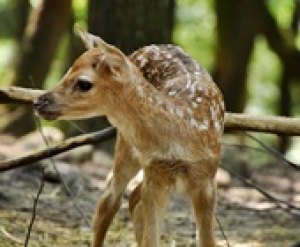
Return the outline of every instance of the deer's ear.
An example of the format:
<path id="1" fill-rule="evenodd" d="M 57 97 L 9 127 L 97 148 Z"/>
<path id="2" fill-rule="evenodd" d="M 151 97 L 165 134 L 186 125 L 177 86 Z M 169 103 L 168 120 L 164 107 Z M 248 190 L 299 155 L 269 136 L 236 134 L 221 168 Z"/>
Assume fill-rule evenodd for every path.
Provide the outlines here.
<path id="1" fill-rule="evenodd" d="M 111 58 L 109 54 L 107 54 L 103 57 L 103 61 L 102 67 L 103 65 L 106 69 L 108 73 L 109 72 L 114 78 L 118 80 L 121 76 L 121 71 L 122 63 L 119 62 L 121 61 L 116 61 L 112 58 Z"/>
<path id="2" fill-rule="evenodd" d="M 101 48 L 105 49 L 105 47 L 107 44 L 99 37 L 94 35 L 79 27 L 78 26 L 79 34 L 83 42 L 88 50 L 94 48 L 98 47 Z"/>

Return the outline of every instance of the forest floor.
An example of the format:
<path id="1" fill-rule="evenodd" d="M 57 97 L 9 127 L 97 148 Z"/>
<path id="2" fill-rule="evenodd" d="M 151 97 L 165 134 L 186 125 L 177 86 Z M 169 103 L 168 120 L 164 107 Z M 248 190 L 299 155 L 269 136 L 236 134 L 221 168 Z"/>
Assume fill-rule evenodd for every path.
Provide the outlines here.
<path id="1" fill-rule="evenodd" d="M 216 214 L 232 247 L 262 247 L 266 246 L 279 247 L 287 247 L 300 241 L 300 216 L 282 210 L 255 190 L 233 178 L 228 184 L 222 186 L 218 191 L 218 200 Z M 89 246 L 89 240 L 91 236 L 91 230 L 75 208 L 72 199 L 68 196 L 50 165 L 46 170 L 44 189 L 41 195 L 36 212 L 36 218 L 31 233 L 31 237 L 28 246 Z M 33 203 L 41 180 L 40 165 L 32 165 L 0 174 L 0 247 L 23 246 L 27 230 L 32 214 Z M 100 152 L 92 152 L 92 156 L 80 155 L 81 162 L 75 162 L 69 157 L 60 157 L 56 163 L 65 181 L 76 196 L 76 202 L 90 223 L 98 199 L 103 191 L 107 174 L 111 168 L 111 159 Z M 251 179 L 273 195 L 300 207 L 300 173 L 284 166 L 278 160 L 264 166 L 251 169 Z M 164 230 L 161 240 L 162 246 L 195 246 L 196 228 L 192 211 L 187 200 L 179 195 L 173 195 L 166 214 Z M 124 196 L 121 208 L 109 230 L 106 240 L 106 246 L 115 246 L 120 247 L 135 246 L 132 225 L 128 215 L 128 198 L 129 192 L 127 191 Z M 218 246 L 227 246 L 223 236 L 217 223 L 215 233 L 217 240 Z M 91 150 L 90 146 L 85 150 Z"/>

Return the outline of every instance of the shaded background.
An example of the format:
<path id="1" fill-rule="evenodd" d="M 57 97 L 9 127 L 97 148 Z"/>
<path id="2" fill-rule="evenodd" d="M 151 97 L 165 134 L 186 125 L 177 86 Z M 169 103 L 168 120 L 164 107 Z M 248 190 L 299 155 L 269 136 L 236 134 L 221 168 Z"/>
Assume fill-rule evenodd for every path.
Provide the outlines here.
<path id="1" fill-rule="evenodd" d="M 77 34 L 76 23 L 120 48 L 127 54 L 142 46 L 153 43 L 174 43 L 181 46 L 208 69 L 224 93 L 228 111 L 265 115 L 299 116 L 300 37 L 298 30 L 300 11 L 300 1 L 295 0 L 73 0 L 0 0 L 0 86 L 12 85 L 37 88 L 49 88 L 55 85 L 77 57 L 85 50 Z M 299 212 L 286 208 L 288 212 L 283 212 L 271 200 L 264 197 L 250 186 L 243 183 L 233 174 L 219 168 L 217 177 L 218 185 L 218 204 L 216 213 L 233 246 L 289 246 L 299 240 Z M 300 173 L 286 166 L 285 162 L 262 151 L 257 143 L 245 136 L 226 134 L 222 141 L 223 145 L 222 165 L 243 176 L 275 197 L 300 207 Z M 72 200 L 61 186 L 62 179 L 48 166 L 45 174 L 45 188 L 39 203 L 30 245 L 35 246 L 88 246 L 90 235 L 83 220 L 73 206 Z M 76 196 L 76 200 L 90 221 L 99 195 L 104 191 L 107 175 L 112 166 L 112 158 L 93 146 L 86 146 L 54 158 L 64 180 Z M 6 237 L 5 231 L 23 241 L 32 213 L 32 194 L 36 194 L 41 168 L 39 164 L 0 174 L 0 243 L 10 247 L 16 241 Z M 39 131 L 24 135 L 36 129 L 32 109 L 17 105 L 0 105 L 0 160 L 14 158 L 46 146 Z M 165 246 L 194 246 L 195 237 L 195 226 L 188 202 L 176 197 L 171 200 L 166 220 Z M 131 187 L 125 194 L 120 213 L 110 229 L 107 245 L 112 246 L 134 246 L 125 244 L 133 243 L 133 232 L 128 213 L 128 200 Z M 296 138 L 289 139 L 270 134 L 255 134 L 259 139 L 280 150 L 290 159 L 300 161 L 300 141 Z M 68 136 L 100 129 L 108 125 L 107 120 L 100 118 L 75 122 L 82 130 L 65 121 L 43 122 L 44 125 L 56 125 Z M 62 132 L 53 128 L 48 130 L 53 142 L 60 142 L 63 138 Z M 98 146 L 112 153 L 114 140 Z M 219 246 L 226 246 L 220 230 L 215 228 Z"/>
<path id="2" fill-rule="evenodd" d="M 127 54 L 144 45 L 155 43 L 174 43 L 180 45 L 193 57 L 205 66 L 211 73 L 224 94 L 228 111 L 289 116 L 296 116 L 299 112 L 300 41 L 298 31 L 300 12 L 300 1 L 282 0 L 176 0 L 139 0 L 105 0 L 0 0 L 0 86 L 13 85 L 25 87 L 48 88 L 57 83 L 63 74 L 84 49 L 76 33 L 75 23 L 79 24 L 95 34 L 99 35 L 105 40 L 117 46 Z M 22 136 L 35 128 L 31 108 L 13 106 L 8 109 L 1 105 L 0 132 Z M 285 137 L 259 136 L 285 153 L 291 146 L 291 141 Z M 77 123 L 86 132 L 99 129 L 107 125 L 106 120 L 93 119 Z M 58 122 L 57 124 L 71 136 L 79 132 L 66 123 Z M 112 143 L 108 143 L 105 148 L 112 151 Z M 297 141 L 294 142 L 293 148 L 297 148 Z"/>

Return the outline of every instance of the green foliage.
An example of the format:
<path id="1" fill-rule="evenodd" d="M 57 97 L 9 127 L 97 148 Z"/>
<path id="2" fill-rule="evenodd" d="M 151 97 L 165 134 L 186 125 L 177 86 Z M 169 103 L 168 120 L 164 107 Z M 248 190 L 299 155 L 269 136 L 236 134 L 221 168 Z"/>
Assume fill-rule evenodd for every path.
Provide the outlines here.
<path id="1" fill-rule="evenodd" d="M 87 13 L 88 1 L 86 0 L 73 0 L 72 4 L 73 4 L 74 13 L 76 22 L 79 22 L 81 26 L 83 24 L 87 17 Z"/>
<path id="2" fill-rule="evenodd" d="M 45 88 L 51 88 L 60 81 L 61 76 L 65 73 L 66 65 L 66 59 L 68 55 L 68 52 L 69 38 L 65 36 L 61 44 L 57 53 L 56 58 L 53 63 L 52 68 L 48 77 L 45 84 Z M 85 20 L 87 19 L 87 7 L 88 1 L 86 0 L 73 0 L 72 5 L 74 12 L 74 23 L 79 24 L 79 25 L 84 28 L 88 28 L 86 26 Z M 77 33 L 77 28 L 74 24 L 73 31 L 75 33 Z"/>
<path id="3" fill-rule="evenodd" d="M 277 100 L 279 95 L 279 91 L 277 83 L 279 77 L 281 73 L 281 69 L 280 62 L 275 54 L 269 50 L 268 46 L 265 39 L 261 38 L 257 38 L 255 47 L 249 67 L 248 86 L 248 105 L 246 111 L 255 114 L 263 115 L 267 113 L 272 115 L 276 114 L 275 109 L 277 104 Z"/>
<path id="4" fill-rule="evenodd" d="M 215 17 L 211 0 L 202 1 L 192 0 L 177 0 L 176 19 L 176 23 L 173 36 L 174 42 L 181 46 L 192 56 L 196 59 L 207 68 L 211 68 L 213 63 L 214 54 L 215 38 L 215 32 L 214 32 L 216 24 Z"/>
<path id="5" fill-rule="evenodd" d="M 68 46 L 69 43 L 68 42 L 69 39 L 65 36 L 62 41 L 57 52 L 56 59 L 53 61 L 51 70 L 48 76 L 44 85 L 44 88 L 47 89 L 51 88 L 60 81 L 60 80 L 62 76 L 65 72 L 65 64 L 66 62 L 64 58 L 68 57 L 67 56 Z"/>
<path id="6" fill-rule="evenodd" d="M 265 2 L 269 3 L 268 4 L 269 9 L 272 14 L 277 20 L 280 26 L 284 29 L 286 29 L 290 27 L 290 24 L 292 20 L 292 14 L 295 6 L 295 2 L 297 1 L 287 0 L 269 0 Z"/>
<path id="7" fill-rule="evenodd" d="M 1 78 L 0 82 L 0 86 L 5 85 L 7 85 L 7 83 L 5 79 L 8 74 L 7 72 L 7 68 L 10 66 L 12 61 L 11 60 L 13 55 L 14 47 L 14 42 L 10 39 L 0 39 L 0 55 L 1 53 L 0 60 L 0 78 Z"/>

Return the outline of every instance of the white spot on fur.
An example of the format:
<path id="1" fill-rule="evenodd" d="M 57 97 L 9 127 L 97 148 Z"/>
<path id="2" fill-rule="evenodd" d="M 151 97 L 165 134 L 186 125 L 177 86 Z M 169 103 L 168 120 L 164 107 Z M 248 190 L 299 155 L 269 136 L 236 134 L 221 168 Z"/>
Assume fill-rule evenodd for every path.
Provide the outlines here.
<path id="1" fill-rule="evenodd" d="M 197 75 L 201 74 L 200 69 L 200 67 L 198 63 L 194 61 L 195 67 L 197 71 L 193 73 L 196 75 Z"/>
<path id="2" fill-rule="evenodd" d="M 169 96 L 173 96 L 178 92 L 174 90 L 170 91 L 168 94 Z"/>
<path id="3" fill-rule="evenodd" d="M 208 126 L 206 124 L 202 123 L 198 125 L 198 129 L 202 131 L 204 130 L 208 130 Z"/>
<path id="4" fill-rule="evenodd" d="M 196 120 L 194 119 L 196 118 L 190 118 L 190 123 L 192 127 L 198 127 L 198 124 Z"/>
<path id="5" fill-rule="evenodd" d="M 192 95 L 195 95 L 196 94 L 197 86 L 197 81 L 194 81 L 191 86 L 190 88 Z"/>
<path id="6" fill-rule="evenodd" d="M 202 98 L 201 97 L 197 97 L 196 100 L 196 102 L 201 103 L 202 102 Z"/>
<path id="7" fill-rule="evenodd" d="M 173 86 L 175 82 L 174 80 L 168 80 L 166 84 L 165 83 L 165 88 L 168 88 Z"/>
<path id="8" fill-rule="evenodd" d="M 163 101 L 162 97 L 158 95 L 155 95 L 154 98 L 155 104 L 158 106 L 162 105 Z"/>
<path id="9" fill-rule="evenodd" d="M 172 114 L 174 113 L 174 108 L 170 103 L 166 103 L 166 110 Z"/>
<path id="10" fill-rule="evenodd" d="M 185 117 L 184 116 L 184 113 L 183 112 L 180 108 L 176 108 L 175 111 L 177 115 L 181 118 Z"/>
<path id="11" fill-rule="evenodd" d="M 155 45 L 151 45 L 150 48 L 150 52 L 154 53 L 153 54 L 153 55 L 152 59 L 154 60 L 158 60 L 160 57 L 160 52 L 159 48 Z"/>
<path id="12" fill-rule="evenodd" d="M 198 106 L 199 105 L 195 102 L 193 102 L 191 103 L 193 108 L 197 108 Z"/>
<path id="13" fill-rule="evenodd" d="M 194 113 L 192 109 L 191 108 L 187 108 L 187 112 L 190 116 L 191 115 Z"/>
<path id="14" fill-rule="evenodd" d="M 208 131 L 210 125 L 209 123 L 209 120 L 208 119 L 204 119 L 202 124 L 203 124 Z"/>
<path id="15" fill-rule="evenodd" d="M 216 109 L 212 106 L 210 106 L 211 117 L 213 121 L 216 121 L 218 119 Z"/>
<path id="16" fill-rule="evenodd" d="M 191 85 L 191 81 L 192 82 L 190 79 L 187 83 L 186 88 L 189 89 L 190 89 Z"/>
<path id="17" fill-rule="evenodd" d="M 192 80 L 191 79 L 190 73 L 187 71 L 186 72 L 186 76 L 187 84 L 189 84 L 190 85 Z"/>
<path id="18" fill-rule="evenodd" d="M 215 129 L 218 131 L 222 130 L 221 129 L 221 125 L 219 121 L 215 121 L 214 124 Z"/>
<path id="19" fill-rule="evenodd" d="M 143 87 L 141 85 L 137 85 L 136 87 L 138 94 L 141 98 L 144 98 L 145 97 L 145 93 Z"/>
<path id="20" fill-rule="evenodd" d="M 173 57 L 172 54 L 168 53 L 166 53 L 166 57 L 167 59 L 171 59 Z"/>
<path id="21" fill-rule="evenodd" d="M 224 101 L 221 101 L 221 107 L 224 111 L 225 107 Z"/>
<path id="22" fill-rule="evenodd" d="M 142 58 L 144 59 L 140 60 L 140 66 L 143 67 L 145 66 L 148 60 L 146 58 Z"/>

